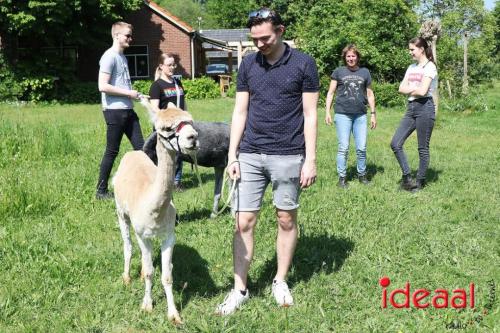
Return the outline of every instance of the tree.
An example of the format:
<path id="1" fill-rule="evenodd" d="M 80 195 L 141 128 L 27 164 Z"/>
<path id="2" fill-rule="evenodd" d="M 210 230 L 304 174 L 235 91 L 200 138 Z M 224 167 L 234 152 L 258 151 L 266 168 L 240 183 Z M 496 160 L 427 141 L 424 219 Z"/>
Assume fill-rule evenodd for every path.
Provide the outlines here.
<path id="1" fill-rule="evenodd" d="M 6 54 L 11 61 L 18 59 L 17 46 L 30 45 L 29 59 L 24 62 L 24 66 L 17 66 L 29 74 L 33 72 L 39 74 L 44 74 L 41 70 L 46 69 L 46 66 L 38 66 L 41 61 L 39 49 L 43 47 L 59 47 L 65 45 L 87 46 L 92 44 L 95 48 L 109 43 L 109 33 L 112 22 L 120 19 L 127 12 L 138 9 L 143 0 L 55 0 L 39 1 L 17 0 L 2 0 L 0 4 L 0 30 L 2 53 Z M 62 67 L 66 64 L 56 63 L 53 65 Z"/>
<path id="2" fill-rule="evenodd" d="M 482 0 L 422 0 L 420 15 L 425 18 L 430 18 L 440 21 L 442 29 L 442 36 L 436 52 L 440 55 L 439 68 L 440 78 L 452 83 L 456 87 L 468 87 L 469 81 L 476 82 L 490 79 L 495 72 L 494 68 L 499 66 L 495 63 L 496 54 L 495 31 L 498 31 L 498 26 L 495 22 L 493 14 L 486 11 Z M 465 70 L 466 62 L 467 58 L 467 74 Z"/>
<path id="3" fill-rule="evenodd" d="M 205 1 L 189 0 L 182 1 L 174 0 L 158 0 L 157 3 L 164 8 L 190 25 L 194 28 L 199 30 L 202 29 L 212 28 L 217 26 L 215 21 L 212 17 L 207 11 L 205 7 Z"/>
<path id="4" fill-rule="evenodd" d="M 296 23 L 298 45 L 315 58 L 321 73 L 328 74 L 342 62 L 341 51 L 347 44 L 354 43 L 360 48 L 362 55 L 362 63 L 368 67 L 376 80 L 393 82 L 401 80 L 405 70 L 410 61 L 407 52 L 407 46 L 408 40 L 415 36 L 417 28 L 416 16 L 410 5 L 401 0 L 366 0 L 348 0 L 340 2 L 333 2 L 326 0 L 318 0 L 311 6 L 304 3 L 302 8 L 293 8 L 294 12 L 298 10 L 304 14 Z"/>
<path id="5" fill-rule="evenodd" d="M 208 0 L 206 4 L 206 9 L 209 14 L 214 20 L 216 22 L 217 28 L 234 29 L 242 28 L 246 27 L 249 12 L 258 8 L 259 6 L 255 0 Z"/>

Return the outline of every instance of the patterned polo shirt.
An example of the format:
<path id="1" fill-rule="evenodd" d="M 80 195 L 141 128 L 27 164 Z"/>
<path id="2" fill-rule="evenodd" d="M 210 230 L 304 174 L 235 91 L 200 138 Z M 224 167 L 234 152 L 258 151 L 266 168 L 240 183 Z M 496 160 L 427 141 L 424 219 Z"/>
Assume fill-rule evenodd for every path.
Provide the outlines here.
<path id="1" fill-rule="evenodd" d="M 240 143 L 240 152 L 251 153 L 262 153 L 272 155 L 283 155 L 304 154 L 305 150 L 303 105 L 302 104 L 302 92 L 319 92 L 319 79 L 315 61 L 312 57 L 292 48 L 285 44 L 286 49 L 283 55 L 275 64 L 271 65 L 267 62 L 264 56 L 259 52 L 248 55 L 243 60 L 240 66 L 237 79 L 237 92 L 249 92 L 249 105 L 246 124 L 242 139 Z"/>

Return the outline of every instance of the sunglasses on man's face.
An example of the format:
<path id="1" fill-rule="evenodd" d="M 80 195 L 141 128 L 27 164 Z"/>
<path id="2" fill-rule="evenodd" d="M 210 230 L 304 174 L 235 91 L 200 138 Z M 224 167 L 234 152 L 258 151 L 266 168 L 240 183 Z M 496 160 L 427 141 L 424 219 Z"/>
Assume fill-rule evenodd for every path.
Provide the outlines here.
<path id="1" fill-rule="evenodd" d="M 258 17 L 264 19 L 265 19 L 271 16 L 271 11 L 268 9 L 263 9 L 259 10 L 250 12 L 248 17 L 249 19 Z"/>
<path id="2" fill-rule="evenodd" d="M 124 36 L 128 39 L 131 39 L 132 38 L 132 34 L 130 34 L 118 33 Z"/>

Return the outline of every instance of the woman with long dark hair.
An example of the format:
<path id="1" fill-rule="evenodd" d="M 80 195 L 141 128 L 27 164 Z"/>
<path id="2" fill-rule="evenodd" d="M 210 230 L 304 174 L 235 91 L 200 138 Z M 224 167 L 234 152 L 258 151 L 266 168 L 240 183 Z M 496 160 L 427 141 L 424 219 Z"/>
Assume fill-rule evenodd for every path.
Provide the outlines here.
<path id="1" fill-rule="evenodd" d="M 399 92 L 408 96 L 408 100 L 407 111 L 404 116 L 391 141 L 391 147 L 402 170 L 402 177 L 401 188 L 408 191 L 413 192 L 422 189 L 425 185 L 426 174 L 429 164 L 430 157 L 429 150 L 429 145 L 435 118 L 435 105 L 433 99 L 433 93 L 437 88 L 437 69 L 433 57 L 431 48 L 424 39 L 419 36 L 410 40 L 409 45 L 409 52 L 415 62 L 409 66 L 399 88 Z M 417 135 L 419 158 L 419 166 L 416 177 L 416 183 L 411 176 L 411 172 L 403 146 L 406 140 L 416 129 Z"/>

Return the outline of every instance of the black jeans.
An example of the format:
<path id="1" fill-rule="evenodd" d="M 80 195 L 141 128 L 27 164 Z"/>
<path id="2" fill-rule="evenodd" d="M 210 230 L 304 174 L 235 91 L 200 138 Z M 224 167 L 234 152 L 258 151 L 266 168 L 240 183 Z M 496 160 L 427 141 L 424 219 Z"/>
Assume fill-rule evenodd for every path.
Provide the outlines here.
<path id="1" fill-rule="evenodd" d="M 107 191 L 109 178 L 114 162 L 119 151 L 121 141 L 124 133 L 126 135 L 135 150 L 141 150 L 144 144 L 144 141 L 138 117 L 133 109 L 105 109 L 103 113 L 107 125 L 106 142 L 106 148 L 100 166 L 99 181 L 98 179 L 97 189 L 99 192 L 103 192 Z"/>
<path id="2" fill-rule="evenodd" d="M 417 135 L 419 158 L 419 166 L 417 174 L 417 179 L 425 179 L 426 173 L 429 163 L 430 158 L 429 153 L 429 145 L 435 119 L 435 107 L 432 98 L 420 98 L 408 103 L 407 111 L 401 121 L 399 126 L 394 135 L 391 142 L 391 147 L 400 165 L 403 175 L 409 175 L 411 171 L 407 161 L 407 158 L 403 148 L 404 143 L 411 133 L 416 129 Z"/>

